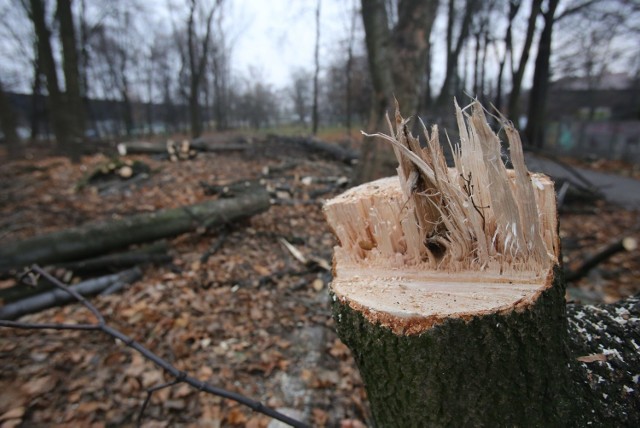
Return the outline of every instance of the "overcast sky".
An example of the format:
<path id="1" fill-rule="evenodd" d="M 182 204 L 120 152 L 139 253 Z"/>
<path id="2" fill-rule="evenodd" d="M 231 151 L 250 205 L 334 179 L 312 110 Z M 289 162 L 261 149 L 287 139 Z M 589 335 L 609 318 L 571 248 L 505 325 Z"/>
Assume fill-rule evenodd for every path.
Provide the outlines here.
<path id="1" fill-rule="evenodd" d="M 316 32 L 315 16 L 317 0 L 271 0 L 267 1 L 245 0 L 233 0 L 228 4 L 230 15 L 228 22 L 233 24 L 229 30 L 229 36 L 234 42 L 232 52 L 232 60 L 236 71 L 244 72 L 251 67 L 259 69 L 266 80 L 279 87 L 289 84 L 292 72 L 297 68 L 313 69 Z M 334 0 L 323 0 L 321 4 L 321 19 L 320 52 L 323 63 L 335 59 L 341 47 L 341 42 L 347 39 L 350 22 L 350 14 L 357 1 L 351 0 L 338 1 Z M 357 24 L 362 25 L 358 19 Z"/>

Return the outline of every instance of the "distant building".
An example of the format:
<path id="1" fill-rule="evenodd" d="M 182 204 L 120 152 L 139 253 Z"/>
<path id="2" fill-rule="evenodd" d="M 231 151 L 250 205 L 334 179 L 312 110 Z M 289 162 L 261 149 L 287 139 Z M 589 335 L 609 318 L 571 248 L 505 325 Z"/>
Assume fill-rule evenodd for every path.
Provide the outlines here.
<path id="1" fill-rule="evenodd" d="M 564 77 L 550 84 L 547 111 L 547 117 L 553 120 L 567 120 L 572 119 L 597 121 L 602 120 L 640 120 L 640 79 L 622 72 L 620 73 L 607 73 L 597 78 L 575 77 Z"/>
<path id="2" fill-rule="evenodd" d="M 640 79 L 624 73 L 607 73 L 596 79 L 580 77 L 565 77 L 551 83 L 547 103 L 547 113 L 548 125 L 545 144 L 547 148 L 578 156 L 592 156 L 640 162 Z"/>

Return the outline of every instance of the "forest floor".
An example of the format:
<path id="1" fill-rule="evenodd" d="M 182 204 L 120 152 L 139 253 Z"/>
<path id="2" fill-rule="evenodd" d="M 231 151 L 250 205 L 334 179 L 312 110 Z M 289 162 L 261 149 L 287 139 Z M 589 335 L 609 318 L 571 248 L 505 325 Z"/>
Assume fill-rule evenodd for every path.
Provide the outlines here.
<path id="1" fill-rule="evenodd" d="M 306 257 L 330 263 L 336 241 L 323 218 L 322 201 L 343 191 L 326 178 L 350 177 L 353 168 L 289 145 L 255 143 L 245 152 L 202 154 L 191 160 L 173 162 L 153 156 L 130 156 L 151 166 L 149 177 L 131 182 L 78 186 L 88 174 L 111 159 L 101 154 L 85 156 L 80 164 L 71 164 L 66 158 L 38 155 L 27 161 L 0 163 L 0 242 L 9 242 L 94 221 L 192 204 L 211 198 L 206 194 L 207 186 L 257 178 L 277 191 L 277 200 L 268 211 L 223 229 L 199 230 L 169 240 L 173 263 L 144 269 L 143 278 L 117 294 L 91 299 L 110 323 L 183 370 L 209 383 L 240 393 L 273 407 L 294 409 L 313 426 L 361 427 L 369 422 L 365 391 L 349 351 L 335 336 L 326 287 L 332 275 L 321 266 L 302 265 L 282 243 L 284 238 Z M 133 426 L 149 387 L 171 380 L 163 372 L 128 348 L 104 336 L 74 331 L 39 331 L 0 329 L 0 426 Z M 155 393 L 144 415 L 142 426 L 237 426 L 266 427 L 270 419 L 227 400 L 178 385 Z M 621 237 L 632 236 L 640 240 L 640 213 L 599 201 L 566 206 L 561 215 L 561 232 L 566 267 L 573 268 L 589 255 Z M 621 252 L 577 282 L 568 297 L 609 303 L 640 292 L 640 258 Z M 90 321 L 92 316 L 77 303 L 21 318 L 31 322 Z M 201 256 L 220 241 L 223 245 L 203 263 Z M 0 288 L 15 285 L 15 278 L 0 279 Z"/>

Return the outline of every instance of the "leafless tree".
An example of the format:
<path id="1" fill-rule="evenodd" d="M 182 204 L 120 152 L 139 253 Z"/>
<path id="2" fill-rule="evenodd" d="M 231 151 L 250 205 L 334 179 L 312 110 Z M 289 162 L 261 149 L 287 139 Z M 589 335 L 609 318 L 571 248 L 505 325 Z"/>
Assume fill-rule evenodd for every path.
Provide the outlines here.
<path id="1" fill-rule="evenodd" d="M 16 118 L 15 113 L 9 102 L 8 98 L 4 90 L 2 82 L 0 80 L 0 123 L 2 132 L 4 135 L 4 141 L 7 145 L 9 158 L 17 158 L 23 153 L 16 129 Z"/>
<path id="2" fill-rule="evenodd" d="M 302 69 L 299 69 L 294 72 L 292 76 L 292 85 L 289 91 L 293 107 L 294 112 L 297 117 L 299 123 L 304 126 L 306 125 L 312 96 L 312 92 L 309 84 L 311 80 L 310 73 Z"/>
<path id="3" fill-rule="evenodd" d="M 512 65 L 511 69 L 512 81 L 512 87 L 509 98 L 508 105 L 508 113 L 512 120 L 518 120 L 519 114 L 519 103 L 522 85 L 525 69 L 527 65 L 534 36 L 536 29 L 536 23 L 537 19 L 540 14 L 543 0 L 531 0 L 531 7 L 526 29 L 526 34 L 521 53 L 519 57 L 517 69 L 513 65 L 515 59 L 512 51 Z M 512 9 L 512 13 L 517 14 L 517 10 Z"/>
<path id="4" fill-rule="evenodd" d="M 406 116 L 417 112 L 420 96 L 423 92 L 420 87 L 424 81 L 423 76 L 430 46 L 430 33 L 439 2 L 426 0 L 398 2 L 396 10 L 387 9 L 385 0 L 362 0 L 362 13 L 371 79 L 374 91 L 371 114 L 367 127 L 368 131 L 376 131 L 381 129 L 387 109 L 391 108 L 395 96 Z M 375 145 L 371 140 L 366 140 L 362 147 L 361 161 L 355 173 L 354 182 L 359 183 L 388 174 L 395 166 L 395 161 L 388 147 Z M 389 14 L 397 13 L 397 19 L 392 21 Z M 394 22 L 394 26 L 390 29 L 390 22 Z"/>
<path id="5" fill-rule="evenodd" d="M 51 43 L 51 29 L 46 19 L 46 3 L 42 0 L 22 0 L 22 4 L 33 24 L 38 56 L 46 81 L 48 94 L 49 110 L 57 142 L 63 152 L 75 161 L 79 161 L 79 153 L 77 139 L 82 138 L 83 131 L 74 117 L 74 110 L 78 105 L 73 102 L 70 109 L 67 95 L 62 91 L 58 76 L 57 64 L 55 60 Z M 63 58 L 71 76 L 69 78 L 70 82 L 64 82 L 68 93 L 70 86 L 79 85 L 79 80 L 73 78 L 73 68 L 77 69 L 77 53 L 75 57 L 70 51 L 75 49 L 75 40 L 73 31 L 65 27 L 73 24 L 73 18 L 67 8 L 69 0 L 59 0 L 58 5 L 58 10 L 64 10 L 58 17 L 64 16 L 60 23 L 60 31 L 63 46 L 67 46 L 65 54 L 63 51 Z M 79 88 L 74 88 L 70 90 L 76 97 L 79 93 Z"/>
<path id="6" fill-rule="evenodd" d="M 462 19 L 458 21 L 457 17 L 459 10 L 456 0 L 449 0 L 447 8 L 446 52 L 446 66 L 445 77 L 440 90 L 436 103 L 439 109 L 446 109 L 451 104 L 458 75 L 458 63 L 461 52 L 469 35 L 474 15 L 480 3 L 478 0 L 465 0 L 464 7 L 462 11 Z M 457 25 L 458 26 L 457 37 L 453 36 Z"/>
<path id="7" fill-rule="evenodd" d="M 217 0 L 212 4 L 205 6 L 204 2 L 199 2 L 196 0 L 189 0 L 189 9 L 186 28 L 187 41 L 186 42 L 186 59 L 188 65 L 189 79 L 189 106 L 191 129 L 191 133 L 192 137 L 196 138 L 200 136 L 202 132 L 202 111 L 200 101 L 201 94 L 207 62 L 209 58 L 212 39 L 212 26 L 214 15 L 221 5 L 222 0 Z"/>
<path id="8" fill-rule="evenodd" d="M 321 0 L 317 0 L 317 5 L 315 14 L 316 26 L 316 38 L 315 45 L 314 64 L 313 93 L 312 116 L 312 134 L 316 135 L 318 128 L 318 123 L 319 119 L 318 112 L 318 93 L 319 91 L 318 82 L 320 70 L 320 58 L 319 54 L 320 42 L 320 22 Z"/>

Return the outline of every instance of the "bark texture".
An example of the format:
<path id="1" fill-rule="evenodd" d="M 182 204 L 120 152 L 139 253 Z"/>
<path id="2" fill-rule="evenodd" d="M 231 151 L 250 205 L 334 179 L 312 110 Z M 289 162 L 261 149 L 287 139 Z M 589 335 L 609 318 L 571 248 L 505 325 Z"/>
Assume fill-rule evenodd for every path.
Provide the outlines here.
<path id="1" fill-rule="evenodd" d="M 523 310 L 474 316 L 471 320 L 450 319 L 418 335 L 394 334 L 390 329 L 373 324 L 346 303 L 334 298 L 333 309 L 337 331 L 342 341 L 351 349 L 365 383 L 375 423 L 377 427 L 409 426 L 562 426 L 569 421 L 579 422 L 575 409 L 574 390 L 566 367 L 570 360 L 567 346 L 567 326 L 564 301 L 564 287 L 560 275 L 561 270 L 556 268 L 554 285 L 544 291 L 533 305 Z"/>

